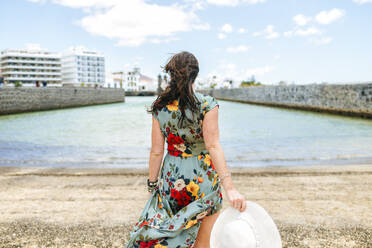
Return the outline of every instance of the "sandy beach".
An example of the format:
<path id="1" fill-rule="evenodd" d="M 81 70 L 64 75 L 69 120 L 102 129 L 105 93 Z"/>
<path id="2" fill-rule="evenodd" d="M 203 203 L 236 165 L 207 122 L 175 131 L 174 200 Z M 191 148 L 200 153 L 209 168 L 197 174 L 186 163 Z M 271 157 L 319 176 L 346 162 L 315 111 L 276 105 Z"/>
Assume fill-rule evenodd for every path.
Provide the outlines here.
<path id="1" fill-rule="evenodd" d="M 123 247 L 127 240 L 132 226 L 137 220 L 148 198 L 145 186 L 148 170 L 140 169 L 86 169 L 54 168 L 0 167 L 0 247 Z M 372 247 L 372 165 L 356 165 L 287 167 L 242 168 L 231 168 L 235 185 L 245 196 L 247 200 L 257 202 L 266 209 L 273 218 L 280 231 L 284 247 Z M 228 200 L 224 197 L 224 209 L 229 206 Z"/>

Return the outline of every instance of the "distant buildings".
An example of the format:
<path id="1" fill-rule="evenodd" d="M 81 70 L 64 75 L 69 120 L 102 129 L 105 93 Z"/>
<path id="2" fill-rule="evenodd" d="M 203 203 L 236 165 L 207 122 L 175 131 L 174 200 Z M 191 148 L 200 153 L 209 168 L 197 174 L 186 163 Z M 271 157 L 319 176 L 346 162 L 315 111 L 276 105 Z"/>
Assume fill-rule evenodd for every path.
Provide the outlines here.
<path id="1" fill-rule="evenodd" d="M 27 85 L 34 85 L 37 81 L 46 83 L 49 85 L 61 85 L 62 80 L 61 77 L 61 60 L 59 54 L 41 50 L 39 46 L 30 46 L 25 49 L 10 49 L 1 51 L 0 56 L 0 77 L 3 77 L 4 83 L 14 83 L 18 82 Z"/>
<path id="2" fill-rule="evenodd" d="M 65 51 L 59 53 L 42 50 L 39 45 L 32 44 L 23 49 L 11 49 L 0 51 L 0 77 L 4 84 L 10 86 L 42 86 L 43 84 L 49 86 L 61 86 L 65 85 L 80 86 L 93 86 L 115 88 L 123 88 L 127 91 L 156 91 L 158 86 L 158 81 L 141 73 L 140 68 L 136 67 L 128 71 L 125 70 L 112 73 L 106 73 L 105 66 L 105 56 L 97 51 L 89 50 L 81 46 L 77 47 L 72 47 Z M 166 79 L 162 83 L 167 84 Z"/>
<path id="3" fill-rule="evenodd" d="M 216 89 L 225 88 L 233 88 L 240 87 L 236 85 L 237 81 L 231 78 L 226 78 L 228 77 L 223 78 L 215 75 L 212 76 L 204 79 L 197 79 L 196 82 L 195 89 L 208 89 L 212 88 Z"/>
<path id="4" fill-rule="evenodd" d="M 109 75 L 107 81 L 106 79 L 105 87 L 114 88 L 124 88 L 126 92 L 127 91 L 155 91 L 157 88 L 157 83 L 154 79 L 144 75 L 140 72 L 140 68 L 136 67 L 133 70 L 129 71 L 123 71 L 113 72 L 110 77 Z"/>
<path id="5" fill-rule="evenodd" d="M 104 55 L 95 51 L 88 50 L 83 47 L 73 47 L 62 53 L 50 52 L 43 50 L 37 45 L 32 45 L 22 49 L 11 49 L 0 51 L 0 75 L 6 84 L 11 84 L 20 83 L 25 86 L 34 86 L 38 81 L 41 85 L 44 81 L 49 86 L 62 86 L 62 84 L 69 84 L 77 86 L 85 85 L 87 86 L 98 85 L 103 86 L 105 79 L 105 60 Z"/>
<path id="6" fill-rule="evenodd" d="M 84 84 L 89 86 L 97 84 L 100 85 L 104 85 L 105 79 L 105 59 L 103 54 L 93 51 L 88 50 L 83 47 L 72 47 L 67 51 L 62 54 L 62 81 L 67 84 L 80 85 Z"/>

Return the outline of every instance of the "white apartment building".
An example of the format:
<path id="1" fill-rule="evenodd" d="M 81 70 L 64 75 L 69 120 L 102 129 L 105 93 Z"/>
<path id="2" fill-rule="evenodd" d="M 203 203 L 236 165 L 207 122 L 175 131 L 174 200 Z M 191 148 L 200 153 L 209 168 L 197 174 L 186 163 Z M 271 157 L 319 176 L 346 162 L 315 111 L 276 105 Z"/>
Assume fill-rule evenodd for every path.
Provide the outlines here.
<path id="1" fill-rule="evenodd" d="M 96 84 L 103 86 L 105 82 L 105 60 L 104 55 L 98 52 L 85 49 L 84 47 L 72 47 L 67 51 L 63 53 L 61 58 L 62 64 L 62 79 L 63 83 L 71 84 L 77 86 L 79 86 L 83 84 L 87 86 L 92 86 Z"/>
<path id="2" fill-rule="evenodd" d="M 157 84 L 154 79 L 151 78 L 140 73 L 140 68 L 136 67 L 131 71 L 121 71 L 112 73 L 111 81 L 110 79 L 107 83 L 106 81 L 105 87 L 122 88 L 124 88 L 126 92 L 127 91 L 155 91 L 157 88 Z"/>
<path id="3" fill-rule="evenodd" d="M 42 86 L 42 82 L 46 82 L 48 86 L 61 86 L 61 60 L 59 54 L 41 50 L 40 47 L 35 46 L 24 49 L 9 49 L 1 51 L 0 56 L 0 74 L 6 84 L 12 84 L 19 82 L 26 86 L 35 86 L 37 80 Z"/>

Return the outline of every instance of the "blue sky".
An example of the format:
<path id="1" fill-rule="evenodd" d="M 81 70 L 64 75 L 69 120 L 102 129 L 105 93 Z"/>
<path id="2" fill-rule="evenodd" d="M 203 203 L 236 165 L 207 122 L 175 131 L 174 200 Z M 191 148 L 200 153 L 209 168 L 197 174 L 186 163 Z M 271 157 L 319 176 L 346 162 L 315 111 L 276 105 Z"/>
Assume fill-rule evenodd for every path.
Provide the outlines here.
<path id="1" fill-rule="evenodd" d="M 204 79 L 213 75 L 243 80 L 255 75 L 256 79 L 266 84 L 275 84 L 282 80 L 292 83 L 301 84 L 326 82 L 333 83 L 360 82 L 372 81 L 372 0 L 202 0 L 182 0 L 178 1 L 160 0 L 153 1 L 135 0 L 1 0 L 0 4 L 1 13 L 0 28 L 1 32 L 0 49 L 17 48 L 24 48 L 26 44 L 40 44 L 41 48 L 51 51 L 62 51 L 71 46 L 83 46 L 105 53 L 107 71 L 114 71 L 138 65 L 144 74 L 155 77 L 172 54 L 185 50 L 191 52 L 198 58 L 200 69 L 199 78 Z"/>

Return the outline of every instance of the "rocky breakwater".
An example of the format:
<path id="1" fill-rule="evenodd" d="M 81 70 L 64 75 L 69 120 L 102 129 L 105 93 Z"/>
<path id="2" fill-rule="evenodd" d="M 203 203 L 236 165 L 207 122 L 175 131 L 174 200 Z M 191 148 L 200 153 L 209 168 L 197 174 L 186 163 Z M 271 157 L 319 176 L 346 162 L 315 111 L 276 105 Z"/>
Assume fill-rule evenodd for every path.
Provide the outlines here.
<path id="1" fill-rule="evenodd" d="M 372 118 L 372 83 L 362 83 L 358 84 L 321 84 L 299 85 L 273 86 L 254 86 L 241 88 L 223 89 L 216 89 L 198 90 L 199 92 L 213 96 L 217 99 L 264 105 L 281 107 L 331 113 L 345 115 Z"/>
<path id="2" fill-rule="evenodd" d="M 0 90 L 0 115 L 10 114 L 34 111 L 58 109 L 64 108 L 86 106 L 91 105 L 112 103 L 125 101 L 125 94 L 124 89 L 96 88 L 84 87 L 54 87 L 38 88 L 34 87 L 30 88 L 22 87 L 18 88 L 12 87 L 2 87 Z"/>

